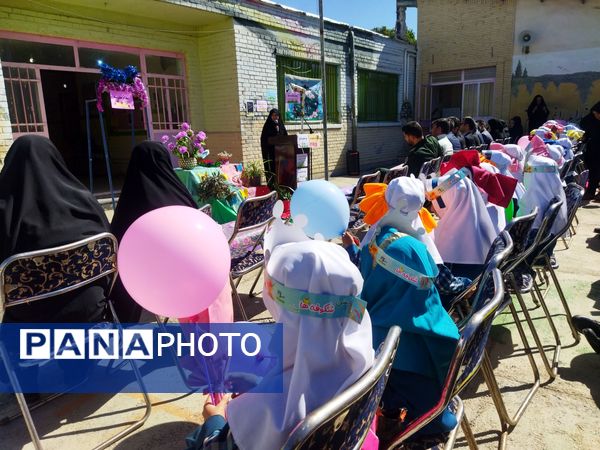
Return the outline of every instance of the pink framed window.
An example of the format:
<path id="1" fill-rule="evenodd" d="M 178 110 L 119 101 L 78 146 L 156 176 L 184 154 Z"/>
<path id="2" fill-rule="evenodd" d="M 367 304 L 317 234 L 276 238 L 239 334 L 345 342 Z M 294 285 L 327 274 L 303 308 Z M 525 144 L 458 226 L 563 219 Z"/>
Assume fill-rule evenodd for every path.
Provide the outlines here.
<path id="1" fill-rule="evenodd" d="M 188 119 L 188 111 L 186 97 L 185 81 L 183 77 L 171 77 L 155 75 L 148 75 L 148 82 L 147 86 L 149 96 L 153 130 L 156 131 L 168 131 L 177 129 L 180 124 Z"/>
<path id="2" fill-rule="evenodd" d="M 41 95 L 42 90 L 39 69 L 4 63 L 2 67 L 13 137 L 16 138 L 23 134 L 38 134 L 48 136 L 43 99 Z"/>

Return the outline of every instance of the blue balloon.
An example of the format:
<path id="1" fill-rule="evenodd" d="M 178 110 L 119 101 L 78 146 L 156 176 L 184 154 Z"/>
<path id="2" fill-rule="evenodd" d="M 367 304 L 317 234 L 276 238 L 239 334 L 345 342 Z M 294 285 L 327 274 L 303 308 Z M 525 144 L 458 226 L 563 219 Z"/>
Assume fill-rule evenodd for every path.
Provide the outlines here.
<path id="1" fill-rule="evenodd" d="M 291 198 L 291 212 L 292 218 L 303 214 L 308 219 L 308 223 L 304 229 L 305 233 L 312 238 L 317 234 L 321 234 L 326 239 L 332 239 L 341 236 L 346 230 L 349 222 L 350 214 L 349 204 L 345 196 L 337 186 L 325 180 L 313 180 L 301 183 Z"/>

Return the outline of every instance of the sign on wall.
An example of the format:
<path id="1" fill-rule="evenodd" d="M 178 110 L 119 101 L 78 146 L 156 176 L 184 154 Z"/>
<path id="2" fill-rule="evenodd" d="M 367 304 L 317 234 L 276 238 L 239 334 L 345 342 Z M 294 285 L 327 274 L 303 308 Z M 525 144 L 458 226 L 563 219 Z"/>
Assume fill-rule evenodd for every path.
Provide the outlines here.
<path id="1" fill-rule="evenodd" d="M 301 121 L 303 116 L 306 121 L 319 121 L 323 120 L 322 87 L 321 79 L 308 78 L 295 76 L 287 74 L 285 76 L 285 121 Z"/>

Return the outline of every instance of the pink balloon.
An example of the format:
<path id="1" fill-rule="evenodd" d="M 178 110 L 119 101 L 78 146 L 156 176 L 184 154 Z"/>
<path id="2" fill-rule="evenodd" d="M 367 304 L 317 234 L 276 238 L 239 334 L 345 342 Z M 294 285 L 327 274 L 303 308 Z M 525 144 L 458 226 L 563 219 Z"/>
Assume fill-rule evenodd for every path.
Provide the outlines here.
<path id="1" fill-rule="evenodd" d="M 217 298 L 228 281 L 230 266 L 230 252 L 228 242 L 219 225 L 207 215 L 193 208 L 182 206 L 169 206 L 154 210 L 138 218 L 129 228 L 121 240 L 118 256 L 118 264 L 119 274 L 126 289 L 133 299 L 144 308 L 156 314 L 175 318 L 190 317 L 208 308 Z"/>

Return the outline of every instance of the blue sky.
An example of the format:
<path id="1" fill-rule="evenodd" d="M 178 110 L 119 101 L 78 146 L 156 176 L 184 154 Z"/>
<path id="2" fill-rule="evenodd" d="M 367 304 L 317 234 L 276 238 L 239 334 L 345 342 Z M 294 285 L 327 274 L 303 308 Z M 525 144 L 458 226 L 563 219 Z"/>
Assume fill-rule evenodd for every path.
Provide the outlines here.
<path id="1" fill-rule="evenodd" d="M 379 26 L 387 26 L 392 29 L 395 25 L 396 11 L 396 0 L 377 0 L 373 1 L 363 0 L 323 0 L 324 10 L 324 15 L 329 18 L 343 22 L 369 29 Z M 278 3 L 283 4 L 294 8 L 313 13 L 318 14 L 318 0 L 272 0 Z M 407 26 L 413 29 L 417 33 L 417 8 L 409 8 L 407 11 Z"/>

